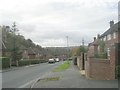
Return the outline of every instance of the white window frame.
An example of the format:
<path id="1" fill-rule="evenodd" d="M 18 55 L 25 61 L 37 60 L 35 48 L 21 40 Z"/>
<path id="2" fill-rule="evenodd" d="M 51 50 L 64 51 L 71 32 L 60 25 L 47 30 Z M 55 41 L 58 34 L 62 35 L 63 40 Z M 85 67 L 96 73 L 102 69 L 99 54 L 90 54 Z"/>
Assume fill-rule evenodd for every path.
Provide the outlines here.
<path id="1" fill-rule="evenodd" d="M 116 39 L 116 32 L 113 33 L 113 38 Z"/>
<path id="2" fill-rule="evenodd" d="M 107 36 L 107 40 L 111 40 L 111 34 L 108 34 Z"/>
<path id="3" fill-rule="evenodd" d="M 108 40 L 106 38 L 106 36 L 104 36 L 103 41 L 104 41 Z"/>

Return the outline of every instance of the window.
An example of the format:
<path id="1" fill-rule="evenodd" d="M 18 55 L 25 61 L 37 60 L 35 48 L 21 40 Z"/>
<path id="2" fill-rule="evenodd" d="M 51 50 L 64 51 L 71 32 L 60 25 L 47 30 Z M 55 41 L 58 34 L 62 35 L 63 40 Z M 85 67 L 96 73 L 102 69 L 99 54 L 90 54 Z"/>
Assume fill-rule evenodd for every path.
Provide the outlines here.
<path id="1" fill-rule="evenodd" d="M 113 37 L 115 40 L 116 36 L 116 32 L 113 33 Z"/>
<path id="2" fill-rule="evenodd" d="M 111 34 L 109 34 L 108 36 L 107 34 L 107 39 L 110 40 L 111 40 Z"/>
<path id="3" fill-rule="evenodd" d="M 107 48 L 107 53 L 109 57 L 110 55 L 110 50 L 111 49 Z"/>
<path id="4" fill-rule="evenodd" d="M 106 41 L 106 36 L 104 36 L 103 40 Z"/>
<path id="5" fill-rule="evenodd" d="M 102 41 L 103 41 L 103 38 L 99 39 Z"/>

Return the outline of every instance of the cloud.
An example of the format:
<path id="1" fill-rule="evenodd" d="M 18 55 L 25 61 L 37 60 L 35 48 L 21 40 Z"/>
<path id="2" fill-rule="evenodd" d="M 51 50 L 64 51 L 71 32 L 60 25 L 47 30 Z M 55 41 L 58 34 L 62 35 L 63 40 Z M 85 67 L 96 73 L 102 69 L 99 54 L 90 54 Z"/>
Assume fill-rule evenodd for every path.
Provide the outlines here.
<path id="1" fill-rule="evenodd" d="M 66 36 L 69 36 L 69 44 L 72 45 L 80 45 L 83 38 L 84 38 L 86 44 L 92 41 L 94 36 L 95 36 L 99 33 L 101 34 L 109 28 L 109 21 L 114 19 L 116 23 L 117 22 L 118 12 L 117 8 L 118 2 L 118 0 L 1 0 L 0 9 L 0 17 L 1 19 L 0 24 L 3 25 L 10 25 L 13 23 L 12 22 L 16 21 L 21 34 L 28 38 L 32 39 L 34 42 L 43 46 L 66 46 Z"/>

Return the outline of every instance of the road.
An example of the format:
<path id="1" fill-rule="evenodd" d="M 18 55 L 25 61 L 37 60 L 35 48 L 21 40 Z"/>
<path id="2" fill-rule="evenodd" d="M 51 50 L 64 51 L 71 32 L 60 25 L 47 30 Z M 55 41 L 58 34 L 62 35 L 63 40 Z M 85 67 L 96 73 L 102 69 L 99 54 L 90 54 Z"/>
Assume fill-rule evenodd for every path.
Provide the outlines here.
<path id="1" fill-rule="evenodd" d="M 17 70 L 15 70 L 7 72 L 2 73 L 2 87 L 5 88 L 23 88 L 34 81 L 35 79 L 45 75 L 47 73 L 48 73 L 56 67 L 62 63 L 63 63 L 62 61 L 60 62 L 58 62 L 54 64 L 51 64 L 45 63 L 33 66 L 27 67 L 23 67 Z"/>

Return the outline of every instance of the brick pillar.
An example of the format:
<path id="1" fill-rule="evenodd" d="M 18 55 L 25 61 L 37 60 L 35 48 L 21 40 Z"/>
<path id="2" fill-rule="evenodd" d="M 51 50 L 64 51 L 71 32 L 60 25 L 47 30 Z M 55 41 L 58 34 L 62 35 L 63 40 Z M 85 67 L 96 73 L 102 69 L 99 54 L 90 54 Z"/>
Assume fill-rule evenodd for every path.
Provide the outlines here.
<path id="1" fill-rule="evenodd" d="M 81 53 L 81 58 L 80 62 L 81 60 L 80 65 L 81 70 L 85 70 L 84 69 L 85 64 L 84 66 L 85 63 L 84 58 L 84 53 Z"/>
<path id="2" fill-rule="evenodd" d="M 110 49 L 110 70 L 111 68 L 110 72 L 111 70 L 111 76 L 110 74 L 111 78 L 111 79 L 115 79 L 115 71 L 116 61 L 116 57 L 115 46 L 112 46 Z"/>

